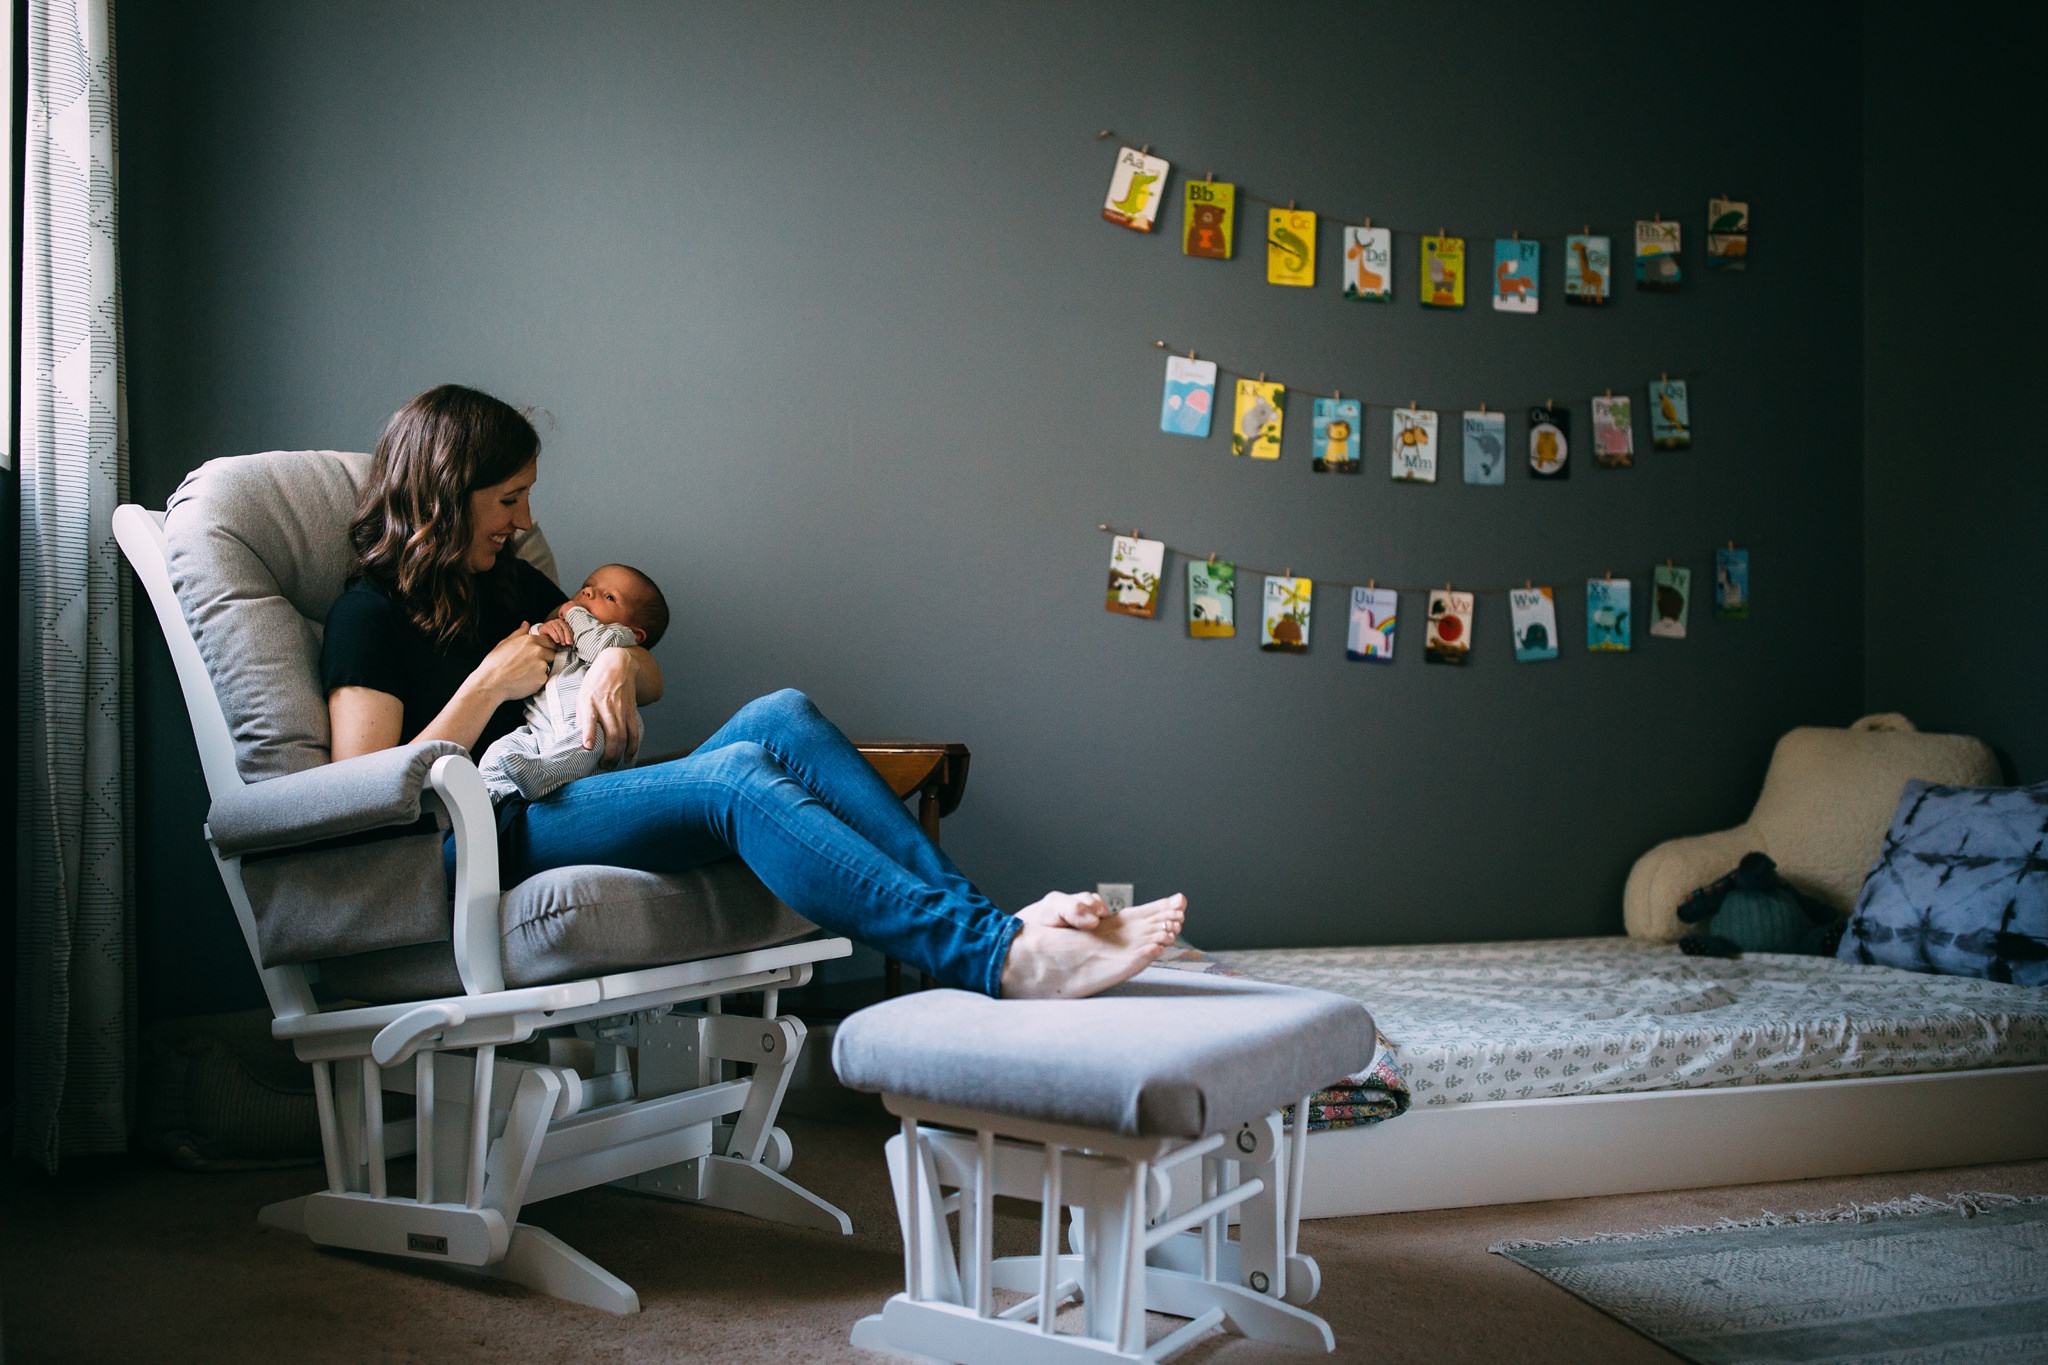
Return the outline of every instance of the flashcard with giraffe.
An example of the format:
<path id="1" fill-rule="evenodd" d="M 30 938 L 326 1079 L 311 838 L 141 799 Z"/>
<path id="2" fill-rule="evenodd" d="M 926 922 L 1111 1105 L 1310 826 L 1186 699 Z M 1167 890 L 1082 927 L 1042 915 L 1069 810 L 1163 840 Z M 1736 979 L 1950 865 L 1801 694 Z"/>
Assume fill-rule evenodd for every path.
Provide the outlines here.
<path id="1" fill-rule="evenodd" d="M 1398 481 L 1434 483 L 1437 475 L 1438 413 L 1411 407 L 1395 409 L 1392 415 L 1392 442 L 1391 453 L 1392 477 Z"/>
<path id="2" fill-rule="evenodd" d="M 1273 207 L 1268 214 L 1267 282 L 1277 285 L 1312 287 L 1314 283 L 1317 216 L 1314 212 Z"/>
<path id="3" fill-rule="evenodd" d="M 1141 232 L 1152 232 L 1170 167 L 1166 160 L 1154 157 L 1141 150 L 1125 147 L 1120 150 L 1102 215 L 1105 220 Z"/>
<path id="4" fill-rule="evenodd" d="M 1494 310 L 1523 314 L 1536 314 L 1539 310 L 1541 246 L 1536 240 L 1496 239 L 1492 302 Z"/>
<path id="5" fill-rule="evenodd" d="M 1360 400 L 1334 397 L 1314 399 L 1312 422 L 1312 467 L 1316 472 L 1358 473 L 1362 466 L 1362 405 Z"/>
<path id="6" fill-rule="evenodd" d="M 1393 661 L 1397 615 L 1397 594 L 1395 590 L 1368 586 L 1352 588 L 1346 658 L 1353 661 L 1388 663 Z"/>
<path id="7" fill-rule="evenodd" d="M 1547 404 L 1528 409 L 1529 462 L 1533 476 L 1546 479 L 1563 479 L 1569 476 L 1569 438 L 1570 412 Z"/>
<path id="8" fill-rule="evenodd" d="M 1632 625 L 1632 606 L 1631 583 L 1626 579 L 1603 578 L 1587 580 L 1587 647 L 1594 652 L 1625 652 L 1631 649 Z"/>
<path id="9" fill-rule="evenodd" d="M 1686 637 L 1691 593 L 1691 569 L 1668 564 L 1654 568 L 1653 574 L 1653 620 L 1649 631 L 1652 636 L 1681 639 Z"/>
<path id="10" fill-rule="evenodd" d="M 1517 662 L 1532 662 L 1558 659 L 1559 653 L 1554 594 L 1549 586 L 1531 586 L 1509 591 L 1514 655 Z"/>
<path id="11" fill-rule="evenodd" d="M 1475 594 L 1445 588 L 1429 592 L 1425 652 L 1426 662 L 1462 664 L 1469 658 Z"/>
<path id="12" fill-rule="evenodd" d="M 1146 618 L 1155 616 L 1166 546 L 1163 542 L 1118 535 L 1113 537 L 1113 551 L 1106 598 L 1106 611 Z"/>
<path id="13" fill-rule="evenodd" d="M 1468 484 L 1503 485 L 1505 481 L 1506 414 L 1483 410 L 1462 413 L 1464 481 Z"/>
<path id="14" fill-rule="evenodd" d="M 1632 411 L 1632 400 L 1627 397 L 1609 396 L 1595 396 L 1591 401 L 1592 410 L 1595 462 L 1603 467 L 1620 468 L 1632 466 L 1634 451 Z"/>
<path id="15" fill-rule="evenodd" d="M 1183 250 L 1187 256 L 1215 259 L 1230 259 L 1233 250 L 1235 222 L 1235 184 L 1203 180 L 1187 182 L 1184 187 L 1185 219 Z"/>
<path id="16" fill-rule="evenodd" d="M 1308 647 L 1313 584 L 1307 577 L 1267 576 L 1264 581 L 1264 607 L 1262 616 L 1260 648 L 1268 651 L 1305 653 Z"/>
<path id="17" fill-rule="evenodd" d="M 1677 449 L 1690 447 L 1692 439 L 1690 424 L 1688 394 L 1686 381 L 1665 379 L 1649 384 L 1649 412 L 1653 445 L 1659 449 Z"/>
<path id="18" fill-rule="evenodd" d="M 1465 242 L 1461 238 L 1446 236 L 1423 236 L 1422 241 L 1421 274 L 1422 303 L 1426 308 L 1459 309 L 1465 306 Z"/>
<path id="19" fill-rule="evenodd" d="M 1612 275 L 1611 239 L 1603 235 L 1575 234 L 1566 238 L 1565 277 L 1565 301 L 1570 305 L 1603 306 L 1611 295 Z"/>
<path id="20" fill-rule="evenodd" d="M 1284 415 L 1285 389 L 1282 384 L 1240 378 L 1237 384 L 1231 443 L 1232 454 L 1266 460 L 1278 460 L 1280 453 Z"/>
<path id="21" fill-rule="evenodd" d="M 1216 362 L 1198 360 L 1192 357 L 1168 356 L 1160 424 L 1162 432 L 1201 438 L 1208 437 L 1211 430 L 1217 369 Z"/>
<path id="22" fill-rule="evenodd" d="M 1346 226 L 1343 232 L 1343 295 L 1348 299 L 1379 302 L 1391 301 L 1393 297 L 1391 260 L 1392 254 L 1392 235 L 1390 229 L 1365 226 Z"/>
<path id="23" fill-rule="evenodd" d="M 1638 221 L 1635 225 L 1635 277 L 1638 290 L 1654 292 L 1675 292 L 1681 287 L 1682 271 L 1680 264 L 1681 230 L 1679 222 L 1658 219 L 1653 221 Z"/>
<path id="24" fill-rule="evenodd" d="M 1236 571 L 1233 563 L 1190 559 L 1187 564 L 1188 627 L 1190 636 L 1197 638 L 1234 638 L 1234 595 Z"/>

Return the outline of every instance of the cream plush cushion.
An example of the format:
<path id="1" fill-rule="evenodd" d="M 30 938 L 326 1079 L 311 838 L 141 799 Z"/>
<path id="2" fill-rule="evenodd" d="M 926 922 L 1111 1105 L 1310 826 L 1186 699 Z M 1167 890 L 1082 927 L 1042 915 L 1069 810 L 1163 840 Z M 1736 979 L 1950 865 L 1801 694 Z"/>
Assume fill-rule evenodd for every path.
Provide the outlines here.
<path id="1" fill-rule="evenodd" d="M 1908 779 L 1955 785 L 1994 785 L 2001 781 L 2000 767 L 1988 746 L 1969 736 L 1922 734 L 1901 714 L 1866 716 L 1845 729 L 1811 727 L 1792 730 L 1777 745 L 1758 800 L 1747 822 L 1732 829 L 1663 842 L 1637 860 L 1625 888 L 1624 911 L 1628 935 L 1652 942 L 1674 942 L 1692 928 L 1677 920 L 1677 904 L 1692 891 L 1733 870 L 1744 855 L 1757 850 L 1770 856 L 1787 882 L 1847 915 L 1875 858 Z"/>

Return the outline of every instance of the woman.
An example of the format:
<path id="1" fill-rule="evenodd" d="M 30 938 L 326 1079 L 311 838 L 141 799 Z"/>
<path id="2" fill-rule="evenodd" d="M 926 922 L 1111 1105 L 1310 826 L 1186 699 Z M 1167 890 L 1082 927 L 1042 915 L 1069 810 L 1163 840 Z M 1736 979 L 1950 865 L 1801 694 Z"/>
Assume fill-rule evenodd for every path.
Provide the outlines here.
<path id="1" fill-rule="evenodd" d="M 1097 897 L 1053 893 L 1013 917 L 983 897 L 927 838 L 867 762 L 803 695 L 787 690 L 751 703 L 686 759 L 629 769 L 643 734 L 637 707 L 661 695 L 662 673 L 645 648 L 613 648 L 592 664 L 579 701 L 586 747 L 603 742 L 605 769 L 529 805 L 514 798 L 497 812 L 503 885 L 550 868 L 594 863 L 673 873 L 737 853 L 787 905 L 827 929 L 854 937 L 951 985 L 1008 997 L 1079 997 L 1107 989 L 1155 960 L 1180 929 L 1185 901 L 1179 895 L 1109 917 Z M 539 439 L 529 420 L 503 402 L 471 389 L 444 385 L 419 395 L 393 416 L 379 442 L 350 532 L 358 573 L 329 614 L 321 659 L 336 761 L 421 739 L 448 740 L 477 752 L 520 723 L 520 702 L 544 685 L 555 645 L 527 629 L 565 600 L 560 588 L 506 549 L 514 533 L 532 528 L 527 500 L 537 475 Z"/>

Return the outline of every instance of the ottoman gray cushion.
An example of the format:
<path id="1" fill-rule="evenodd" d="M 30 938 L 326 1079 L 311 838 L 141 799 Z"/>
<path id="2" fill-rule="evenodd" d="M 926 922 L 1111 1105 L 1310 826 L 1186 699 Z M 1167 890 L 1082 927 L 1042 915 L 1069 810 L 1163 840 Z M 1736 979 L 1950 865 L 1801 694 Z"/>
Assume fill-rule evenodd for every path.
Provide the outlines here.
<path id="1" fill-rule="evenodd" d="M 1263 983 L 1152 969 L 1100 996 L 1072 1001 L 997 1000 L 958 990 L 926 991 L 894 999 L 850 1016 L 837 1030 L 832 1059 L 841 1081 L 851 1088 L 1134 1137 L 1194 1138 L 1232 1129 L 1370 1066 L 1375 1038 L 1371 1017 L 1359 1003 L 1336 995 Z"/>

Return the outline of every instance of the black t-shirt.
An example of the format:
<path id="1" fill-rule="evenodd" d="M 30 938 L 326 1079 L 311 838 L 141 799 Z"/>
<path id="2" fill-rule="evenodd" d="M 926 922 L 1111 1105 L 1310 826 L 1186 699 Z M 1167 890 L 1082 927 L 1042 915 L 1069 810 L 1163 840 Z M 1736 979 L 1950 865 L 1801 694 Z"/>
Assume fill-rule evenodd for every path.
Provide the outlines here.
<path id="1" fill-rule="evenodd" d="M 321 657 L 322 693 L 330 696 L 338 687 L 359 686 L 397 697 L 403 706 L 400 743 L 408 742 L 437 715 L 494 646 L 523 622 L 539 623 L 567 598 L 560 588 L 532 565 L 513 557 L 509 593 L 493 593 L 489 584 L 479 583 L 481 601 L 477 629 L 438 649 L 373 580 L 360 577 L 336 600 L 327 617 Z M 472 752 L 477 753 L 522 723 L 523 699 L 501 704 L 487 723 Z"/>

